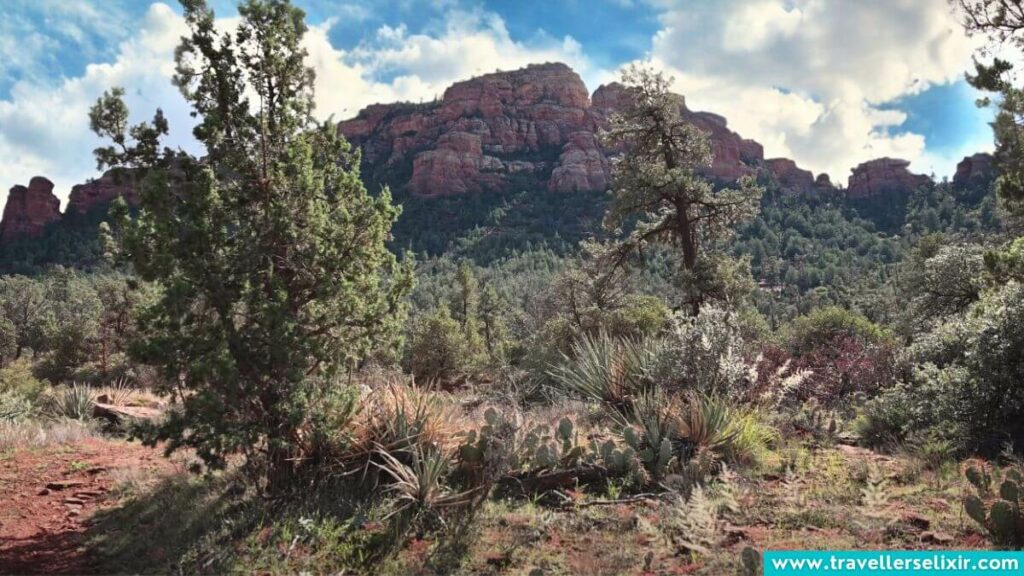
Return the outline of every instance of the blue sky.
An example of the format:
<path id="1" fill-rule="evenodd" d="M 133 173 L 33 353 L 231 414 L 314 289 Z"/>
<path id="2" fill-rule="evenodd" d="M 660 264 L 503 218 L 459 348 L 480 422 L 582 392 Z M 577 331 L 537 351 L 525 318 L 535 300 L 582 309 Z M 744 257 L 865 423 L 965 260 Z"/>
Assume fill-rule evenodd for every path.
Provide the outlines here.
<path id="1" fill-rule="evenodd" d="M 884 155 L 906 157 L 918 172 L 949 174 L 961 156 L 991 147 L 988 111 L 975 108 L 976 93 L 961 80 L 977 44 L 964 36 L 944 1 L 926 0 L 590 0 L 541 1 L 389 0 L 370 2 L 295 0 L 308 14 L 311 61 L 318 74 L 318 114 L 346 118 L 373 101 L 431 99 L 452 82 L 495 69 L 512 69 L 534 61 L 561 60 L 576 68 L 591 89 L 615 78 L 622 64 L 644 59 L 672 74 L 691 107 L 723 114 L 735 130 L 764 144 L 768 156 L 788 156 L 816 172 L 827 171 L 840 183 L 857 162 Z M 90 152 L 96 143 L 84 123 L 84 112 L 107 85 L 125 85 L 138 118 L 160 105 L 179 127 L 171 142 L 189 149 L 187 108 L 168 82 L 173 46 L 183 30 L 178 5 L 140 0 L 4 0 L 0 9 L 0 178 L 7 187 L 41 173 L 53 178 L 62 197 L 73 183 L 95 175 Z M 219 19 L 234 16 L 233 0 L 213 1 Z"/>

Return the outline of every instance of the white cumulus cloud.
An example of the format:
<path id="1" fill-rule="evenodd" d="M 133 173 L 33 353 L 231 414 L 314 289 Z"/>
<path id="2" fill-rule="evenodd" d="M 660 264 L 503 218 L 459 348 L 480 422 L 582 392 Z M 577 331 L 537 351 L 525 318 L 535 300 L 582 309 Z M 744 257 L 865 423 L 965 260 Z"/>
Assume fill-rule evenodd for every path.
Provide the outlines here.
<path id="1" fill-rule="evenodd" d="M 51 85 L 36 81 L 39 75 L 21 71 L 23 78 L 12 87 L 9 97 L 0 101 L 0 183 L 6 186 L 27 182 L 33 175 L 45 175 L 56 183 L 55 192 L 65 201 L 72 185 L 98 175 L 91 151 L 103 143 L 88 130 L 87 110 L 104 91 L 115 86 L 124 87 L 134 123 L 150 118 L 156 108 L 163 108 L 172 129 L 167 145 L 202 152 L 190 133 L 196 121 L 189 116 L 189 107 L 172 83 L 174 48 L 187 30 L 181 16 L 164 3 L 151 4 L 135 33 L 120 43 L 111 61 L 89 65 L 82 75 Z M 335 48 L 329 40 L 333 19 L 311 26 L 303 42 L 309 54 L 307 63 L 316 71 L 316 115 L 323 119 L 333 116 L 337 120 L 354 116 L 362 107 L 379 102 L 431 100 L 452 83 L 474 75 L 546 61 L 563 61 L 584 73 L 591 69 L 579 43 L 569 37 L 559 39 L 543 36 L 525 42 L 513 40 L 500 16 L 483 10 L 465 11 L 449 8 L 443 29 L 434 34 L 411 33 L 404 27 L 381 26 L 369 39 L 350 51 Z M 218 26 L 230 30 L 235 18 L 218 19 Z M 14 49 L 0 43 L 0 56 Z"/>
<path id="2" fill-rule="evenodd" d="M 851 167 L 864 160 L 887 155 L 913 160 L 915 169 L 927 171 L 937 158 L 927 155 L 924 136 L 900 130 L 906 115 L 898 110 L 883 109 L 882 105 L 961 78 L 977 45 L 975 40 L 967 38 L 947 3 L 934 0 L 720 0 L 715 2 L 652 0 L 660 12 L 661 29 L 653 38 L 651 59 L 676 77 L 675 87 L 686 96 L 692 108 L 710 110 L 727 117 L 733 129 L 764 144 L 768 156 L 788 156 L 816 172 L 829 172 L 834 181 L 845 182 Z"/>

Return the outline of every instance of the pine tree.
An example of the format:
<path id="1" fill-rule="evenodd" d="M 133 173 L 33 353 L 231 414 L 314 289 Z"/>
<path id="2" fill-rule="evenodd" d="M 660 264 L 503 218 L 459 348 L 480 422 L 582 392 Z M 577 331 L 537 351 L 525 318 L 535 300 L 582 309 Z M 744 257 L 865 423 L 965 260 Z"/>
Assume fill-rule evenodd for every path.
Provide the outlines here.
<path id="1" fill-rule="evenodd" d="M 762 191 L 750 178 L 742 178 L 737 189 L 716 190 L 699 172 L 710 165 L 712 158 L 708 136 L 682 117 L 683 99 L 669 91 L 670 80 L 658 72 L 631 65 L 621 76 L 631 96 L 627 109 L 612 117 L 612 125 L 604 137 L 609 144 L 626 150 L 613 164 L 613 198 L 605 223 L 616 230 L 639 217 L 634 229 L 620 244 L 613 261 L 616 266 L 625 262 L 629 254 L 643 251 L 649 244 L 663 244 L 677 249 L 681 257 L 678 281 L 685 304 L 695 316 L 706 299 L 733 299 L 739 269 L 723 251 L 723 243 L 732 234 L 732 227 L 755 214 Z"/>
<path id="2" fill-rule="evenodd" d="M 996 185 L 999 196 L 1008 212 L 1019 216 L 1024 215 L 1024 119 L 1024 89 L 1013 85 L 1013 64 L 996 56 L 991 63 L 975 62 L 975 74 L 968 74 L 967 79 L 975 88 L 999 94 L 995 118 L 992 124 L 995 140 L 995 165 L 999 174 Z M 1011 45 L 1024 52 L 1024 3 L 999 0 L 951 0 L 959 8 L 967 33 L 987 36 L 994 45 L 1002 46 Z M 986 97 L 979 101 L 979 106 L 992 106 L 992 100 Z"/>
<path id="3" fill-rule="evenodd" d="M 136 360 L 162 368 L 165 379 L 161 392 L 172 394 L 181 405 L 147 440 L 167 442 L 167 451 L 191 446 L 209 467 L 223 467 L 231 454 L 245 453 L 250 468 L 273 489 L 286 487 L 299 465 L 317 459 L 310 440 L 316 436 L 314 408 L 337 387 L 338 377 L 374 350 L 395 343 L 412 277 L 411 261 L 401 264 L 385 245 L 399 212 L 387 189 L 371 198 L 359 178 L 360 157 L 330 124 L 313 120 L 313 73 L 305 64 L 303 12 L 283 0 L 249 0 L 239 7 L 240 22 L 233 34 L 217 32 L 213 13 L 202 0 L 184 0 L 184 16 L 190 31 L 177 49 L 175 82 L 200 120 L 193 133 L 208 153 L 202 161 L 159 148 L 159 138 L 168 128 L 159 110 L 153 122 L 127 128 L 127 110 L 115 89 L 99 100 L 90 114 L 95 132 L 112 138 L 115 145 L 96 151 L 101 164 L 131 168 L 141 176 L 141 208 L 132 221 L 123 202 L 114 206 L 122 254 L 144 280 L 157 282 L 161 295 L 140 313 L 140 338 L 131 351 Z"/>

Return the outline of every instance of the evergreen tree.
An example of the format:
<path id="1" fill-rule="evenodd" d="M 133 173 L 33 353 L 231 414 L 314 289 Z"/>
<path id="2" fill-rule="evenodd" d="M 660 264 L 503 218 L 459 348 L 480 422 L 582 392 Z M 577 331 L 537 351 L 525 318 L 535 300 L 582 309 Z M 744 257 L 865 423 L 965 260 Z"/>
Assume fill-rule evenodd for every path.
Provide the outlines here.
<path id="1" fill-rule="evenodd" d="M 479 316 L 480 300 L 479 283 L 474 272 L 474 266 L 467 261 L 462 261 L 459 265 L 456 276 L 458 287 L 453 303 L 454 318 L 460 323 L 463 331 L 468 351 L 474 354 L 481 352 L 483 344 L 480 333 L 480 320 Z"/>
<path id="2" fill-rule="evenodd" d="M 150 442 L 166 440 L 168 450 L 192 446 L 209 467 L 223 467 L 229 454 L 244 453 L 251 468 L 274 489 L 285 487 L 300 464 L 317 459 L 314 409 L 333 393 L 337 375 L 352 368 L 375 349 L 394 342 L 412 279 L 411 263 L 400 264 L 384 245 L 399 213 L 387 189 L 371 198 L 359 178 L 360 157 L 329 123 L 313 120 L 313 72 L 304 65 L 304 13 L 284 0 L 251 0 L 239 6 L 239 24 L 234 33 L 218 33 L 212 12 L 202 0 L 184 0 L 184 17 L 190 31 L 177 49 L 175 82 L 200 120 L 193 133 L 208 153 L 202 161 L 159 149 L 158 139 L 167 129 L 160 112 L 152 123 L 127 129 L 127 111 L 114 91 L 98 100 L 90 115 L 95 132 L 112 137 L 116 146 L 96 152 L 101 163 L 135 168 L 144 174 L 139 215 L 130 221 L 123 203 L 115 204 L 121 250 L 142 279 L 159 283 L 160 295 L 140 312 L 140 339 L 131 352 L 139 360 L 162 368 L 166 381 L 161 392 L 172 393 L 182 406 L 147 437 Z"/>
<path id="3" fill-rule="evenodd" d="M 995 119 L 992 123 L 995 140 L 995 163 L 999 173 L 996 186 L 998 193 L 1008 211 L 1015 214 L 1024 214 L 1024 119 L 1024 89 L 1013 85 L 1013 64 L 996 56 L 991 63 L 975 62 L 975 74 L 967 76 L 968 82 L 978 89 L 999 93 Z M 995 0 L 952 0 L 960 9 L 966 31 L 970 34 L 980 34 L 986 36 L 996 45 L 1010 45 L 1024 51 L 1024 3 L 1017 1 Z M 988 97 L 978 103 L 986 106 L 992 103 Z"/>
<path id="4" fill-rule="evenodd" d="M 669 91 L 669 79 L 649 69 L 633 66 L 623 72 L 622 80 L 631 93 L 630 102 L 622 113 L 612 117 L 612 127 L 604 137 L 610 145 L 623 147 L 627 150 L 614 164 L 613 199 L 605 221 L 612 228 L 620 228 L 638 216 L 638 222 L 617 251 L 615 266 L 623 263 L 629 253 L 641 252 L 650 242 L 670 245 L 678 249 L 681 257 L 678 281 L 684 295 L 684 303 L 695 316 L 706 299 L 730 300 L 735 287 L 730 281 L 735 275 L 722 249 L 723 242 L 731 235 L 733 226 L 755 214 L 762 191 L 748 178 L 742 179 L 736 189 L 715 190 L 711 183 L 700 174 L 700 170 L 710 166 L 712 158 L 708 136 L 682 117 L 683 102 L 681 97 Z"/>

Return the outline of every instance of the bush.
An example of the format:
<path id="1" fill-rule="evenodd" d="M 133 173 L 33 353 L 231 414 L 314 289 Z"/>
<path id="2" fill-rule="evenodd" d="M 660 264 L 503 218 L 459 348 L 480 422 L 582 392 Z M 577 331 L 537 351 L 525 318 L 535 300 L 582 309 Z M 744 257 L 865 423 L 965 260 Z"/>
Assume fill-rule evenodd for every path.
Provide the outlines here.
<path id="1" fill-rule="evenodd" d="M 462 328 L 445 307 L 439 307 L 431 314 L 418 320 L 414 330 L 407 358 L 408 367 L 417 379 L 428 381 L 437 380 L 448 380 L 466 372 L 471 368 L 474 359 L 471 354 Z"/>
<path id="2" fill-rule="evenodd" d="M 23 359 L 15 362 L 0 370 L 0 392 L 10 393 L 25 397 L 29 402 L 36 402 L 47 386 L 35 377 L 32 372 L 30 363 Z"/>
<path id="3" fill-rule="evenodd" d="M 837 307 L 829 307 L 813 311 L 810 315 L 797 318 L 780 331 L 781 353 L 768 349 L 765 356 L 774 358 L 779 367 L 789 361 L 794 371 L 806 371 L 807 375 L 796 396 L 799 401 L 814 397 L 824 406 L 830 407 L 847 399 L 855 393 L 872 394 L 894 382 L 896 374 L 896 346 L 891 334 L 860 315 Z M 765 366 L 761 374 L 771 374 L 773 366 Z"/>
<path id="4" fill-rule="evenodd" d="M 658 351 L 652 376 L 659 386 L 676 393 L 686 390 L 706 394 L 737 395 L 747 384 L 748 368 L 744 361 L 744 340 L 742 334 L 741 318 L 736 313 L 708 305 L 702 308 L 697 317 L 676 317 L 673 321 L 673 328 Z"/>
<path id="5" fill-rule="evenodd" d="M 898 384 L 865 403 L 856 424 L 856 430 L 862 442 L 870 446 L 881 446 L 901 443 L 923 434 L 935 439 L 950 442 L 956 447 L 963 447 L 967 433 L 965 426 L 970 399 L 963 396 L 969 388 L 969 378 L 967 372 L 961 368 L 941 369 L 932 364 L 915 367 L 912 378 Z"/>

